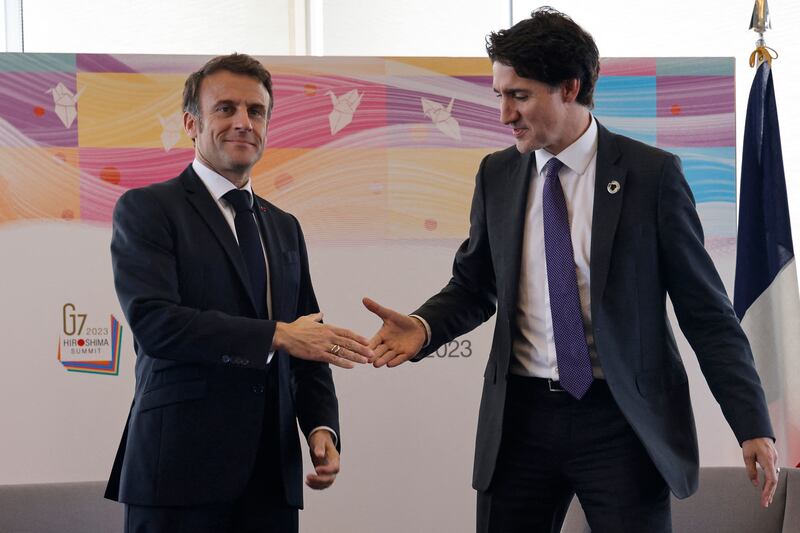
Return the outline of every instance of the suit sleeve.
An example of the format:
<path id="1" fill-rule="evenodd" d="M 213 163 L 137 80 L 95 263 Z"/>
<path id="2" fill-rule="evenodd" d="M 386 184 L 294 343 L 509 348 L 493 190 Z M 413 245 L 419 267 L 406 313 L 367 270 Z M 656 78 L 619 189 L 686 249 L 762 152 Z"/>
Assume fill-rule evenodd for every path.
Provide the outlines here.
<path id="1" fill-rule="evenodd" d="M 496 283 L 489 239 L 485 204 L 486 200 L 485 193 L 486 167 L 491 156 L 487 156 L 481 163 L 476 179 L 470 214 L 470 227 L 468 239 L 462 243 L 455 256 L 450 281 L 440 292 L 428 300 L 412 314 L 418 315 L 427 321 L 431 330 L 431 337 L 428 344 L 413 360 L 418 361 L 433 352 L 443 344 L 475 328 L 490 318 L 496 310 Z"/>
<path id="2" fill-rule="evenodd" d="M 702 371 L 716 400 L 739 442 L 758 437 L 774 437 L 761 384 L 755 368 L 749 344 L 730 303 L 723 284 L 704 246 L 702 228 L 691 191 L 684 177 L 679 158 L 670 155 L 665 161 L 659 186 L 658 217 L 660 255 L 667 288 L 680 326 L 697 356 Z"/>
<path id="3" fill-rule="evenodd" d="M 307 438 L 314 429 L 324 426 L 333 429 L 336 434 L 337 449 L 341 449 L 341 438 L 338 414 L 338 404 L 331 370 L 328 364 L 291 357 L 290 362 L 292 370 L 292 382 L 298 420 L 301 430 Z M 307 250 L 302 230 L 297 220 L 293 217 L 297 230 L 301 267 L 298 307 L 298 317 L 319 312 L 319 308 L 311 280 Z"/>
<path id="4" fill-rule="evenodd" d="M 127 192 L 121 196 L 114 211 L 111 250 L 115 287 L 124 313 L 137 343 L 148 356 L 195 363 L 220 364 L 224 356 L 248 362 L 245 366 L 264 370 L 276 323 L 270 321 L 230 315 L 216 310 L 202 310 L 182 305 L 179 289 L 176 248 L 170 220 L 155 194 L 145 189 L 136 189 Z"/>

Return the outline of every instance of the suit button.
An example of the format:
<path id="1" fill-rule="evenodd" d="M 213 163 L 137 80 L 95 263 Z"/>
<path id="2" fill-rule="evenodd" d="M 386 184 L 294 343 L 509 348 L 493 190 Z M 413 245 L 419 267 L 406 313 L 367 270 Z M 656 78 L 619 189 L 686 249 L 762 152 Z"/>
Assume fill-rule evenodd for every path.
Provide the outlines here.
<path id="1" fill-rule="evenodd" d="M 248 364 L 249 366 L 250 362 L 248 359 L 244 359 L 243 361 L 243 365 L 247 366 Z"/>
<path id="2" fill-rule="evenodd" d="M 259 394 L 263 394 L 265 390 L 264 385 L 258 384 L 260 385 L 253 385 L 252 389 L 254 393 Z"/>
<path id="3" fill-rule="evenodd" d="M 231 359 L 229 355 L 223 355 L 221 359 L 223 363 L 227 364 L 231 362 Z"/>

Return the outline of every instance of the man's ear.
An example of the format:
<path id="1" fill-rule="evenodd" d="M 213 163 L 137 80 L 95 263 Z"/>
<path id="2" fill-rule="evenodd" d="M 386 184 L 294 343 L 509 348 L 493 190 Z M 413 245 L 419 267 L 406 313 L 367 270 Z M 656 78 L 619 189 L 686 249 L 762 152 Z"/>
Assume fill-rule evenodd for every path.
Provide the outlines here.
<path id="1" fill-rule="evenodd" d="M 575 78 L 573 79 L 565 80 L 562 84 L 561 88 L 561 92 L 562 98 L 565 103 L 570 103 L 576 100 L 581 88 L 581 84 L 579 79 Z"/>
<path id="2" fill-rule="evenodd" d="M 187 136 L 194 142 L 199 132 L 200 125 L 199 122 L 199 118 L 187 111 L 183 115 L 183 123 L 185 132 Z"/>

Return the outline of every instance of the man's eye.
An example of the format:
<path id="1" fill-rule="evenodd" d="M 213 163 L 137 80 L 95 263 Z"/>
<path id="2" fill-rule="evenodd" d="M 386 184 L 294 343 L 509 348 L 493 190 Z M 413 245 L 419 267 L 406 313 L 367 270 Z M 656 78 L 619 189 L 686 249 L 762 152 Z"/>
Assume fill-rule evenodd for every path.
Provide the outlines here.
<path id="1" fill-rule="evenodd" d="M 261 117 L 265 116 L 265 114 L 264 110 L 260 109 L 251 109 L 250 112 L 250 114 L 254 116 Z"/>
<path id="2" fill-rule="evenodd" d="M 223 113 L 228 113 L 232 110 L 232 106 L 224 104 L 217 107 L 217 110 Z"/>

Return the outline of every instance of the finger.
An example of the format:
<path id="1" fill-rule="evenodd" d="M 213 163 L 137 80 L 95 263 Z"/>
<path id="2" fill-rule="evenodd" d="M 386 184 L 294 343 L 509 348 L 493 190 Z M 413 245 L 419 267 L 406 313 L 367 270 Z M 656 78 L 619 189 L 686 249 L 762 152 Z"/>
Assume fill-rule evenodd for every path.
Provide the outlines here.
<path id="1" fill-rule="evenodd" d="M 375 360 L 373 364 L 375 368 L 379 368 L 385 365 L 394 358 L 398 354 L 394 350 L 390 350 L 385 353 L 379 358 Z"/>
<path id="2" fill-rule="evenodd" d="M 367 309 L 382 319 L 386 320 L 392 317 L 396 312 L 379 304 L 375 301 L 366 297 L 362 299 L 362 302 Z"/>
<path id="3" fill-rule="evenodd" d="M 409 360 L 410 358 L 411 357 L 407 354 L 403 354 L 405 355 L 400 355 L 396 357 L 387 363 L 388 368 L 393 368 Z"/>
<path id="4" fill-rule="evenodd" d="M 333 343 L 337 344 L 344 350 L 366 359 L 370 358 L 374 356 L 374 352 L 366 346 L 358 343 L 346 337 L 335 337 Z M 341 351 L 340 353 L 336 355 L 341 355 Z"/>
<path id="5" fill-rule="evenodd" d="M 374 351 L 378 346 L 380 346 L 383 341 L 379 330 L 379 332 L 374 335 L 370 340 L 368 346 L 368 347 Z"/>
<path id="6" fill-rule="evenodd" d="M 317 475 L 324 476 L 330 476 L 338 474 L 339 470 L 339 466 L 338 462 L 327 462 L 324 464 L 315 465 L 315 471 Z"/>
<path id="7" fill-rule="evenodd" d="M 355 366 L 354 363 L 346 359 L 341 358 L 327 352 L 325 352 L 325 356 L 322 357 L 321 360 L 322 361 L 341 368 L 346 369 L 351 369 Z"/>
<path id="8" fill-rule="evenodd" d="M 315 465 L 322 464 L 326 461 L 325 452 L 325 448 L 324 444 L 320 443 L 314 447 L 313 454 L 313 461 Z"/>
<path id="9" fill-rule="evenodd" d="M 762 506 L 767 507 L 772 502 L 778 481 L 778 477 L 776 465 L 773 457 L 769 456 L 758 461 L 764 471 L 765 478 L 762 490 L 761 500 Z"/>
<path id="10" fill-rule="evenodd" d="M 309 474 L 306 478 L 306 485 L 315 490 L 323 490 L 331 486 L 335 480 L 336 475 L 328 475 L 322 476 L 314 474 Z"/>
<path id="11" fill-rule="evenodd" d="M 362 355 L 340 345 L 340 349 L 335 356 L 352 361 L 361 364 L 369 363 L 370 357 Z"/>
<path id="12" fill-rule="evenodd" d="M 755 459 L 752 455 L 748 455 L 744 457 L 744 460 L 748 477 L 751 481 L 752 484 L 757 488 L 759 484 L 758 479 L 758 472 L 756 466 Z"/>
<path id="13" fill-rule="evenodd" d="M 373 349 L 374 359 L 380 358 L 382 356 L 389 350 L 389 346 L 386 344 L 380 344 L 377 348 Z"/>
<path id="14" fill-rule="evenodd" d="M 331 326 L 332 331 L 336 334 L 342 337 L 349 339 L 365 347 L 369 346 L 370 340 L 348 329 L 335 326 Z"/>

